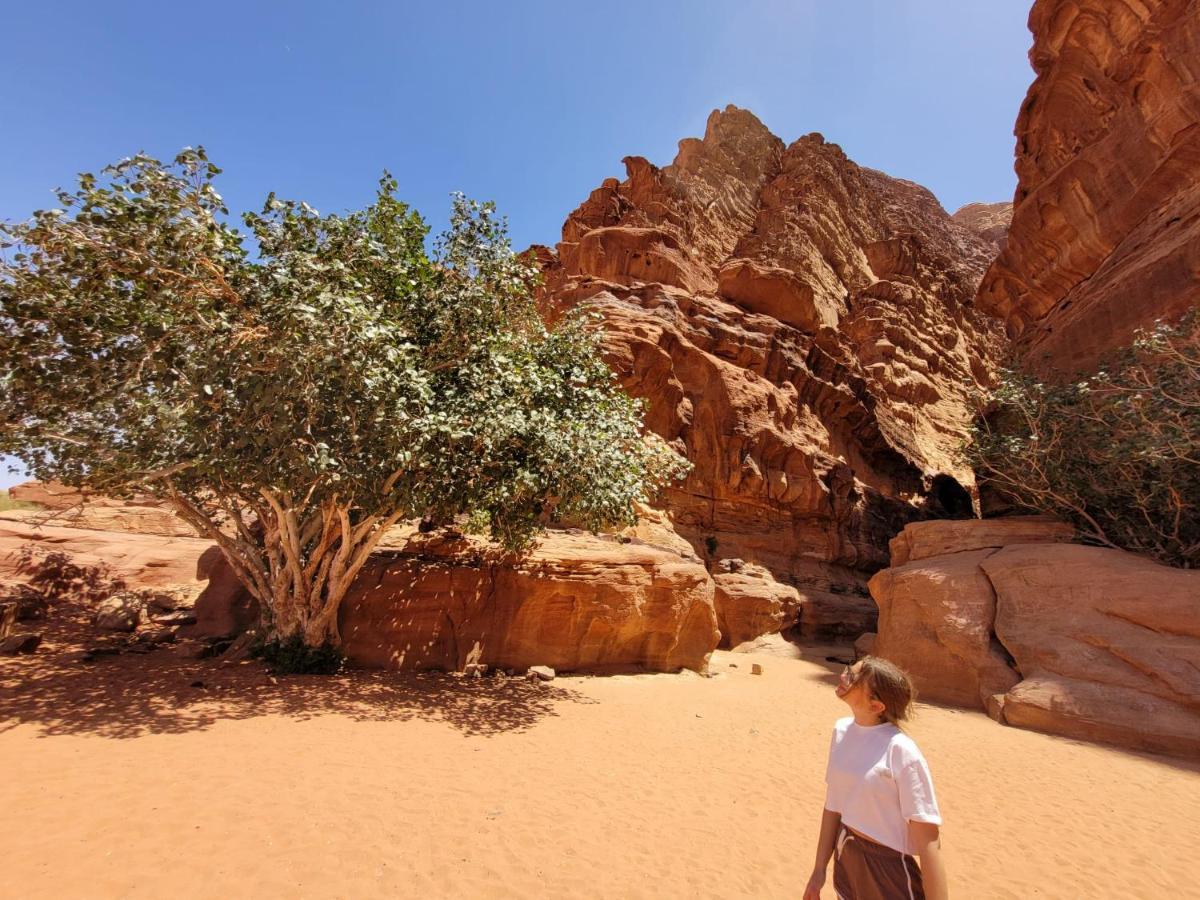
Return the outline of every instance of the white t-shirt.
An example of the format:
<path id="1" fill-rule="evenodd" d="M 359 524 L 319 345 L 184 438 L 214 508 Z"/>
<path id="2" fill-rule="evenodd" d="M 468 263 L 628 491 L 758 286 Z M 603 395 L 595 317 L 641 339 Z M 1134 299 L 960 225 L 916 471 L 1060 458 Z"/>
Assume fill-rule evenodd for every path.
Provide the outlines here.
<path id="1" fill-rule="evenodd" d="M 826 776 L 827 788 L 825 808 L 840 814 L 845 825 L 880 843 L 904 853 L 912 853 L 907 841 L 907 820 L 941 825 L 929 767 L 915 742 L 894 725 L 887 723 L 869 727 L 857 725 L 851 716 L 837 721 L 833 733 Z"/>

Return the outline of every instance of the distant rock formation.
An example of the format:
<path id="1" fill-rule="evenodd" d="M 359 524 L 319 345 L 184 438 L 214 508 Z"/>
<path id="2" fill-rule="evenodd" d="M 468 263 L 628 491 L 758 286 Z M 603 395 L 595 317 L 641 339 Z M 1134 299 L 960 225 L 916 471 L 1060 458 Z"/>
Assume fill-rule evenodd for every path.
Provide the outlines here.
<path id="1" fill-rule="evenodd" d="M 30 481 L 8 488 L 10 499 L 25 504 L 33 504 L 32 508 L 7 510 L 0 514 L 0 518 L 36 524 L 183 537 L 196 537 L 195 530 L 163 503 L 148 495 L 140 495 L 124 500 L 93 494 L 86 494 L 77 489 L 57 483 L 46 484 L 36 481 Z"/>
<path id="2" fill-rule="evenodd" d="M 976 202 L 965 205 L 953 214 L 952 218 L 961 225 L 976 234 L 995 249 L 996 254 L 1005 248 L 1007 235 L 1012 220 L 1013 202 L 984 203 Z"/>
<path id="3" fill-rule="evenodd" d="M 605 316 L 607 355 L 628 391 L 648 401 L 648 425 L 696 464 L 688 480 L 661 498 L 679 531 L 718 575 L 719 599 L 753 595 L 765 622 L 797 606 L 761 578 L 732 573 L 721 561 L 765 568 L 778 581 L 799 590 L 803 619 L 815 633 L 855 635 L 868 629 L 875 612 L 865 590 L 866 576 L 887 563 L 887 542 L 907 522 L 926 515 L 970 515 L 972 476 L 954 456 L 969 418 L 968 392 L 988 382 L 1005 345 L 999 326 L 972 306 L 980 276 L 995 254 L 995 246 L 953 220 L 927 189 L 852 163 L 839 148 L 813 133 L 786 146 L 748 112 L 731 106 L 710 116 L 703 139 L 685 139 L 673 164 L 660 169 L 640 157 L 626 158 L 626 180 L 608 179 L 567 219 L 557 248 L 534 248 L 545 271 L 548 308 L 588 305 Z M 742 623 L 761 620 L 753 613 L 723 618 Z"/>
<path id="4" fill-rule="evenodd" d="M 1035 40 L 1029 57 L 1037 74 L 1016 123 L 1016 168 L 1019 180 L 1008 243 L 985 277 L 979 293 L 980 308 L 1004 319 L 1030 369 L 1043 374 L 1091 371 L 1111 349 L 1130 344 L 1135 331 L 1161 317 L 1172 318 L 1200 304 L 1200 0 L 1037 0 L 1028 19 Z"/>
<path id="5" fill-rule="evenodd" d="M 874 652 L 907 668 L 927 700 L 983 709 L 1007 724 L 1146 750 L 1195 755 L 1200 747 L 1200 572 L 1170 568 L 1122 551 L 1064 543 L 1071 533 L 1070 526 L 1033 517 L 987 521 L 914 523 L 893 543 L 894 567 L 878 572 L 869 585 L 881 612 Z"/>

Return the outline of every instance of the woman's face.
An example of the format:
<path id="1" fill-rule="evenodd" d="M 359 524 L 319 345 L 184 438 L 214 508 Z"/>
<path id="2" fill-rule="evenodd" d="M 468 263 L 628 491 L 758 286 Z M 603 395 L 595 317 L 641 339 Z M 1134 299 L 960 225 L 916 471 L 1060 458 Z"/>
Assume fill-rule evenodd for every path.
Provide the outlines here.
<path id="1" fill-rule="evenodd" d="M 862 665 L 861 661 L 849 666 L 845 667 L 840 676 L 838 684 L 835 689 L 837 696 L 845 700 L 849 694 L 861 685 Z"/>

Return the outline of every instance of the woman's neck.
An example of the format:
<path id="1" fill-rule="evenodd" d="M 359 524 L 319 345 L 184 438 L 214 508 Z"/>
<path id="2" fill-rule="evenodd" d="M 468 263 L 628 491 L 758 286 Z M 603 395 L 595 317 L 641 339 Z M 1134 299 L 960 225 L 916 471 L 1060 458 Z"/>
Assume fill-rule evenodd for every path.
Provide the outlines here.
<path id="1" fill-rule="evenodd" d="M 886 719 L 868 710 L 854 710 L 854 720 L 855 724 L 861 727 L 875 727 L 886 723 Z"/>

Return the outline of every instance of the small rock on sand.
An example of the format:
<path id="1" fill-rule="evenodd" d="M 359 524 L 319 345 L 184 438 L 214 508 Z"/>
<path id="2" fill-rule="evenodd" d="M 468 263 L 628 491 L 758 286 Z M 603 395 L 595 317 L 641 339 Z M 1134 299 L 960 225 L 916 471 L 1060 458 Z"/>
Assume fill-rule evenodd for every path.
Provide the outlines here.
<path id="1" fill-rule="evenodd" d="M 94 624 L 98 629 L 131 632 L 137 627 L 143 611 L 143 599 L 134 592 L 122 591 L 113 594 L 98 603 L 95 611 Z"/>
<path id="2" fill-rule="evenodd" d="M 9 655 L 33 653 L 41 643 L 41 634 L 24 632 L 12 634 L 0 641 L 0 655 Z"/>

